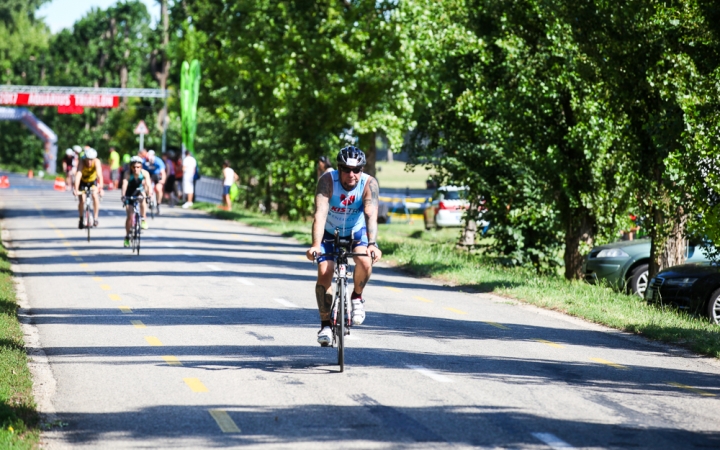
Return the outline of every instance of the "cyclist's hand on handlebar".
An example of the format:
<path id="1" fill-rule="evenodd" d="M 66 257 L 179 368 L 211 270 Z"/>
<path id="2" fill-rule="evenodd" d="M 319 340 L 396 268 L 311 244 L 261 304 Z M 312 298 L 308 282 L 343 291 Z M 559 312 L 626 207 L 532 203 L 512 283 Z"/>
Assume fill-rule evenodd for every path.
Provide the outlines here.
<path id="1" fill-rule="evenodd" d="M 308 260 L 313 261 L 314 261 L 317 256 L 321 255 L 322 251 L 319 247 L 312 247 L 306 251 L 306 256 Z"/>
<path id="2" fill-rule="evenodd" d="M 376 247 L 371 245 L 372 246 L 369 246 L 367 250 L 368 254 L 372 257 L 372 261 L 373 263 L 377 263 L 381 259 L 382 255 L 382 253 L 380 249 Z"/>

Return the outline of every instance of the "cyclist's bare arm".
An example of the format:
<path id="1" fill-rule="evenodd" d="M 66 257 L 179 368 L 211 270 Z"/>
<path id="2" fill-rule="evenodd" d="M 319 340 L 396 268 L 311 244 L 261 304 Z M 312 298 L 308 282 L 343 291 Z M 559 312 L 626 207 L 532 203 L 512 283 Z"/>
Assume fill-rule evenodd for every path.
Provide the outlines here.
<path id="1" fill-rule="evenodd" d="M 363 206 L 367 232 L 368 242 L 376 242 L 378 231 L 378 218 L 379 196 L 379 185 L 377 181 L 374 177 L 370 177 L 365 187 L 363 195 Z M 373 252 L 375 256 L 372 262 L 376 262 L 381 259 L 382 253 L 376 246 L 369 246 L 368 251 Z"/>
<path id="2" fill-rule="evenodd" d="M 121 197 L 125 198 L 128 183 L 128 179 L 127 176 L 123 178 L 121 188 Z"/>
<path id="3" fill-rule="evenodd" d="M 82 176 L 82 171 L 78 170 L 76 174 L 75 173 L 74 188 L 74 195 L 79 195 L 79 189 Z"/>
<path id="4" fill-rule="evenodd" d="M 315 205 L 315 210 L 312 231 L 312 246 L 305 254 L 310 261 L 314 259 L 313 253 L 320 254 L 322 240 L 324 233 L 324 229 L 329 209 L 329 201 L 332 195 L 333 186 L 332 173 L 326 173 L 319 180 L 316 188 Z"/>
<path id="5" fill-rule="evenodd" d="M 103 196 L 104 194 L 103 190 L 104 182 L 102 171 L 102 166 L 101 162 L 99 158 L 97 158 L 93 161 L 96 167 L 97 179 L 98 182 L 97 187 L 100 196 Z"/>

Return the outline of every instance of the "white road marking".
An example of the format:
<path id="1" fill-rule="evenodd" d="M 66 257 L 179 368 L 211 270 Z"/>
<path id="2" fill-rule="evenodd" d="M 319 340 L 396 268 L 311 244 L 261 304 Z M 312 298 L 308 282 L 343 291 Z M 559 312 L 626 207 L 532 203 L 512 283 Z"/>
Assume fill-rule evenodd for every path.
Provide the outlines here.
<path id="1" fill-rule="evenodd" d="M 171 248 L 175 247 L 175 245 L 170 243 L 164 243 L 165 246 L 169 248 Z"/>
<path id="2" fill-rule="evenodd" d="M 287 300 L 280 298 L 275 298 L 274 300 L 284 306 L 292 308 L 299 308 L 299 306 Z"/>
<path id="3" fill-rule="evenodd" d="M 189 256 L 196 256 L 192 253 L 188 252 L 183 252 L 184 255 Z"/>
<path id="4" fill-rule="evenodd" d="M 223 270 L 220 267 L 213 265 L 209 264 L 204 265 L 209 269 L 218 271 Z"/>
<path id="5" fill-rule="evenodd" d="M 419 373 L 436 381 L 441 382 L 448 383 L 454 381 L 449 378 L 443 375 L 437 373 L 433 371 L 422 366 L 416 365 L 407 365 L 408 368 L 418 371 Z"/>
<path id="6" fill-rule="evenodd" d="M 550 433 L 545 433 L 537 432 L 532 434 L 534 437 L 543 442 L 550 447 L 554 449 L 566 449 L 573 448 L 571 445 L 554 435 Z"/>
<path id="7" fill-rule="evenodd" d="M 238 282 L 247 286 L 254 286 L 254 283 L 253 283 L 248 280 L 242 279 L 243 278 L 238 278 L 237 280 Z"/>

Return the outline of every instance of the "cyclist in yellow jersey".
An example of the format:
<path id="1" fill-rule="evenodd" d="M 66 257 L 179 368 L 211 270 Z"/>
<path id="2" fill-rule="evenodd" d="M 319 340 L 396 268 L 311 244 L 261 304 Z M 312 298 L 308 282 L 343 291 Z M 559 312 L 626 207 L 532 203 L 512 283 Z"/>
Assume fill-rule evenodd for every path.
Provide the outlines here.
<path id="1" fill-rule="evenodd" d="M 73 193 L 75 196 L 79 196 L 79 228 L 83 229 L 83 213 L 86 199 L 85 198 L 84 189 L 89 186 L 91 189 L 93 201 L 95 206 L 94 211 L 94 224 L 88 224 L 88 226 L 98 226 L 99 206 L 100 206 L 99 199 L 103 194 L 102 188 L 104 180 L 103 179 L 101 162 L 97 156 L 97 150 L 88 147 L 84 152 L 84 156 L 81 160 L 79 169 L 76 174 Z"/>

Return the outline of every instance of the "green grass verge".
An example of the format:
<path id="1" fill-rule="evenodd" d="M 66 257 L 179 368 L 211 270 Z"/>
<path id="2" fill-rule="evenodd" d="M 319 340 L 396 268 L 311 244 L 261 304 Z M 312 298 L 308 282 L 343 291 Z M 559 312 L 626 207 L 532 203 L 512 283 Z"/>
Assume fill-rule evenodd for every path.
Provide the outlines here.
<path id="1" fill-rule="evenodd" d="M 376 162 L 377 171 L 376 174 L 381 190 L 384 188 L 398 188 L 403 189 L 407 188 L 416 189 L 426 189 L 426 180 L 435 172 L 427 170 L 423 167 L 415 167 L 412 172 L 405 171 L 406 163 L 398 161 L 390 162 Z"/>
<path id="2" fill-rule="evenodd" d="M 24 346 L 23 335 L 17 316 L 17 307 L 15 289 L 6 249 L 0 246 L 0 448 L 37 448 L 39 441 L 39 418 L 32 394 L 32 377 L 28 367 L 28 360 Z"/>
<path id="3" fill-rule="evenodd" d="M 432 277 L 471 292 L 486 292 L 516 299 L 544 308 L 558 311 L 621 330 L 641 335 L 651 339 L 683 346 L 698 353 L 720 358 L 720 327 L 709 322 L 706 318 L 647 305 L 640 297 L 625 295 L 607 287 L 590 285 L 582 281 L 569 282 L 559 276 L 541 276 L 526 268 L 506 267 L 497 264 L 490 258 L 455 249 L 454 245 L 459 235 L 459 229 L 449 229 L 425 231 L 422 223 L 403 225 L 381 225 L 379 243 L 388 262 L 415 275 Z M 238 209 L 231 211 L 222 211 L 210 205 L 197 206 L 223 219 L 235 220 L 274 231 L 308 244 L 310 239 L 310 222 L 292 222 Z"/>

